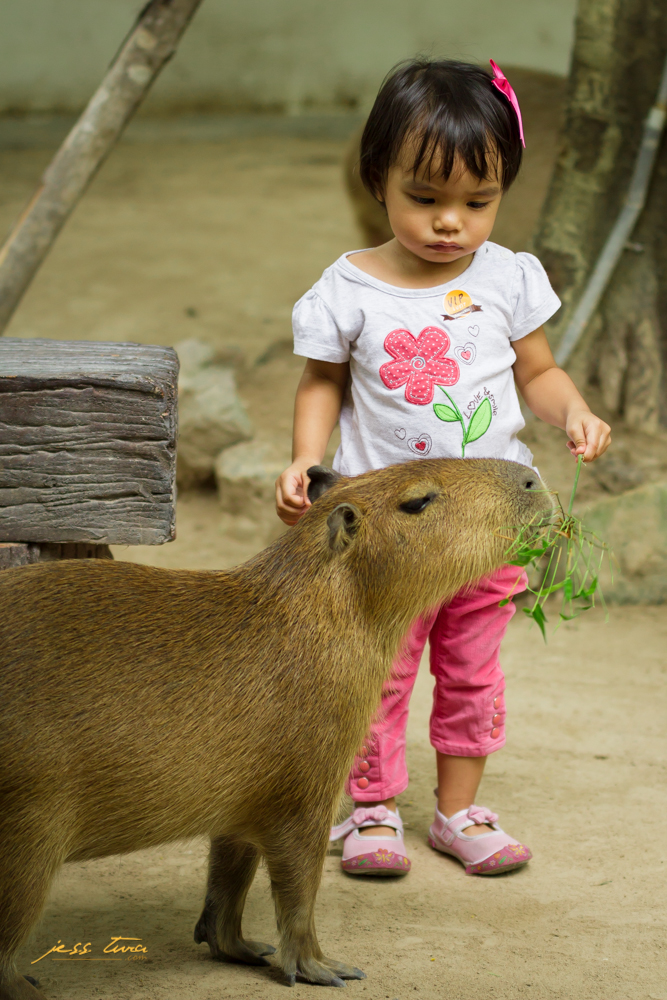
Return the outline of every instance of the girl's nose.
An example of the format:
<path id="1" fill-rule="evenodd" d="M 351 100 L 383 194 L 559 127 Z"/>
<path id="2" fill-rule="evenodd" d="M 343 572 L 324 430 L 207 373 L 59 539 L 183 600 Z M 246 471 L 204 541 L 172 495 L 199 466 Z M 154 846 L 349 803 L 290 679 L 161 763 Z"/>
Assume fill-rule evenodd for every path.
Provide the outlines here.
<path id="1" fill-rule="evenodd" d="M 457 213 L 449 211 L 443 211 L 436 216 L 433 223 L 433 228 L 438 232 L 451 233 L 455 233 L 460 231 L 462 227 L 460 218 Z"/>

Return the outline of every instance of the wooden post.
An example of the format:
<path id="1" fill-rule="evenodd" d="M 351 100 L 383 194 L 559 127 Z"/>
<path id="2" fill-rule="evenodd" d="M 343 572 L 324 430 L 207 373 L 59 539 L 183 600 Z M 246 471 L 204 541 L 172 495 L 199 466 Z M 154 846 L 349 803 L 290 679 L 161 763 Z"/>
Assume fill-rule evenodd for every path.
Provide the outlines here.
<path id="1" fill-rule="evenodd" d="M 0 251 L 0 335 L 4 330 L 24 293 L 67 219 L 164 65 L 173 56 L 179 40 L 202 0 L 151 0 L 144 9 L 93 97 L 47 169 L 40 185 Z"/>

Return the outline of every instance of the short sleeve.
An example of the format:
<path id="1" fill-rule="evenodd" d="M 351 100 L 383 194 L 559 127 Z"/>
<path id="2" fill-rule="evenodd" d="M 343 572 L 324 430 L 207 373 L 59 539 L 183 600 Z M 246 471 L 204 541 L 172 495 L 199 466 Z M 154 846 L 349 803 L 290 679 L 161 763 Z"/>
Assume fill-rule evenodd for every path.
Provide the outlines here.
<path id="1" fill-rule="evenodd" d="M 348 361 L 350 356 L 350 341 L 339 328 L 332 312 L 318 293 L 311 289 L 295 304 L 292 316 L 295 354 L 316 360 L 340 363 Z"/>
<path id="2" fill-rule="evenodd" d="M 554 315 L 561 305 L 560 300 L 552 288 L 545 270 L 538 259 L 530 253 L 520 252 L 515 255 L 516 269 L 511 296 L 511 303 L 513 312 L 512 331 L 510 337 L 511 341 L 520 339 L 539 327 Z"/>

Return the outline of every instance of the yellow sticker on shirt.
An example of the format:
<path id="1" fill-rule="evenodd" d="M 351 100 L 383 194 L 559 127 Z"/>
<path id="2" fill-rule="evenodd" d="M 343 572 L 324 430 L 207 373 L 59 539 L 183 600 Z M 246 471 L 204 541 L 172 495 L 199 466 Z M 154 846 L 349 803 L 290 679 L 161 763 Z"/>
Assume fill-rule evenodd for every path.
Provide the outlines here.
<path id="1" fill-rule="evenodd" d="M 450 292 L 444 297 L 444 307 L 446 311 L 442 318 L 447 321 L 452 321 L 477 311 L 482 311 L 482 307 L 473 303 L 471 298 L 468 293 L 463 290 L 458 289 Z"/>

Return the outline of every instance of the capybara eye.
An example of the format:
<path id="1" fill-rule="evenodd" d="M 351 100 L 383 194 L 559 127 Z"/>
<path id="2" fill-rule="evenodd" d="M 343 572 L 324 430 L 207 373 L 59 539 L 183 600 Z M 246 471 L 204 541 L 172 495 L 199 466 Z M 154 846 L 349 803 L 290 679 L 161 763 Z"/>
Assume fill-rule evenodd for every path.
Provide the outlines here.
<path id="1" fill-rule="evenodd" d="M 413 499 L 400 504 L 400 509 L 405 512 L 412 514 L 419 513 L 425 509 L 432 501 L 436 495 L 435 493 L 430 493 L 425 496 Z"/>

